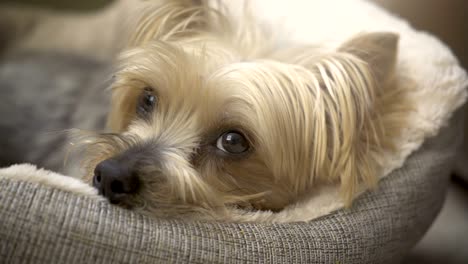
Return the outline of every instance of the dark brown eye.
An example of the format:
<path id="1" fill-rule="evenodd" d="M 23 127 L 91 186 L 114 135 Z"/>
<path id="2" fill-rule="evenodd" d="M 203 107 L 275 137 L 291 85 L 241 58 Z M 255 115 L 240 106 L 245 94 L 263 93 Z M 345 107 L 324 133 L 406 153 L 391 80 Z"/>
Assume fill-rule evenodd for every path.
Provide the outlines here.
<path id="1" fill-rule="evenodd" d="M 216 145 L 217 148 L 227 153 L 234 154 L 240 154 L 246 152 L 249 148 L 249 144 L 247 140 L 243 134 L 239 132 L 235 131 L 229 131 L 220 136 L 217 140 Z"/>
<path id="2" fill-rule="evenodd" d="M 148 87 L 149 88 L 145 88 L 141 94 L 138 99 L 137 106 L 137 112 L 141 117 L 145 117 L 154 110 L 157 100 L 156 96 L 152 93 L 154 93 L 153 89 Z"/>

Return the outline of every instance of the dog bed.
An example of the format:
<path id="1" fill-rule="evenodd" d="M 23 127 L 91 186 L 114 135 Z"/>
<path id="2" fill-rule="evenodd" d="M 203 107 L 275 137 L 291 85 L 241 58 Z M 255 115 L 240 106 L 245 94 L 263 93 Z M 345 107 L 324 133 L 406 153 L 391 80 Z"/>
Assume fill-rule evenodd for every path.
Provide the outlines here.
<path id="1" fill-rule="evenodd" d="M 459 120 L 454 120 L 437 136 L 427 141 L 423 147 L 409 157 L 402 168 L 394 171 L 380 183 L 378 190 L 362 195 L 350 210 L 343 209 L 310 222 L 276 224 L 272 223 L 249 223 L 189 222 L 149 218 L 111 205 L 102 199 L 92 195 L 93 189 L 83 189 L 80 182 L 72 178 L 63 186 L 42 185 L 39 175 L 54 179 L 65 177 L 45 171 L 38 171 L 32 165 L 17 165 L 0 171 L 0 258 L 5 263 L 223 263 L 398 263 L 426 231 L 437 214 L 443 202 L 459 139 Z"/>
<path id="2" fill-rule="evenodd" d="M 420 89 L 413 93 L 414 98 L 425 98 L 416 109 L 414 129 L 407 129 L 398 157 L 388 158 L 387 170 L 376 191 L 361 195 L 351 209 L 342 209 L 332 191 L 320 196 L 312 214 L 298 218 L 289 210 L 285 210 L 275 222 L 268 213 L 256 215 L 257 219 L 278 223 L 250 223 L 188 222 L 148 218 L 110 205 L 97 196 L 94 191 L 76 180 L 26 165 L 13 166 L 0 171 L 0 258 L 8 263 L 148 263 L 171 262 L 218 263 L 232 262 L 255 263 L 262 262 L 273 263 L 292 262 L 315 263 L 397 263 L 422 236 L 434 218 L 441 206 L 458 144 L 459 120 L 456 116 L 448 126 L 448 120 L 452 114 L 465 100 L 466 75 L 458 66 L 451 53 L 437 40 L 425 34 L 415 32 L 405 23 L 393 17 L 370 3 L 361 1 L 325 1 L 308 12 L 317 18 L 317 34 L 310 37 L 321 43 L 336 34 L 338 42 L 361 30 L 388 30 L 400 33 L 401 39 L 399 64 L 400 72 L 413 76 Z M 328 24 L 325 31 L 318 26 L 326 13 L 328 20 L 352 21 L 348 26 Z"/>

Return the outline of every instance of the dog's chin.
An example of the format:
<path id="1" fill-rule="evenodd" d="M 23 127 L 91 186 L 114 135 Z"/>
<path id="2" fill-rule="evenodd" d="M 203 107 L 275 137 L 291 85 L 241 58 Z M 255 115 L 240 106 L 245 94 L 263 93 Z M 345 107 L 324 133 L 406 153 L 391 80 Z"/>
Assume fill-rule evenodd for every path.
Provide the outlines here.
<path id="1" fill-rule="evenodd" d="M 141 195 L 136 194 L 134 195 L 130 195 L 124 199 L 117 202 L 108 200 L 112 205 L 143 215 L 153 218 L 170 219 L 176 219 L 195 220 L 199 219 L 214 220 L 219 219 L 217 211 L 219 211 L 212 208 L 208 208 L 201 205 L 190 204 L 172 201 L 164 201 L 162 200 L 158 201 L 153 198 L 150 199 Z"/>
<path id="2" fill-rule="evenodd" d="M 187 221 L 203 220 L 204 221 L 224 221 L 228 219 L 228 212 L 232 209 L 246 211 L 263 211 L 266 207 L 258 204 L 246 202 L 223 205 L 217 207 L 207 206 L 208 202 L 198 201 L 198 204 L 193 203 L 187 203 L 177 200 L 162 200 L 164 199 L 155 200 L 154 197 L 146 197 L 140 194 L 136 194 L 130 195 L 126 199 L 116 202 L 108 201 L 115 206 L 131 211 L 137 214 L 152 218 L 161 219 L 177 219 Z M 277 211 L 275 210 L 265 209 L 268 211 Z"/>

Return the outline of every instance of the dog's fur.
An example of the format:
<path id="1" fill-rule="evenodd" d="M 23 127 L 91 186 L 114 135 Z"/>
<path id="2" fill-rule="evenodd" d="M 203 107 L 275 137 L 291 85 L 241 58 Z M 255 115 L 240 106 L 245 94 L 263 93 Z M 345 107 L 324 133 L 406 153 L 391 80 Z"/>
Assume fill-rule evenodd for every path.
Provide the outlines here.
<path id="1" fill-rule="evenodd" d="M 127 48 L 119 57 L 112 87 L 112 106 L 108 121 L 110 133 L 80 133 L 75 140 L 86 148 L 86 180 L 91 182 L 95 166 L 104 159 L 129 160 L 138 171 L 141 188 L 124 205 L 153 216 L 184 217 L 189 214 L 194 218 L 229 219 L 226 208 L 238 207 L 277 211 L 313 192 L 317 185 L 333 183 L 340 184 L 343 200 L 350 206 L 359 186 L 375 187 L 381 167 L 379 160 L 385 152 L 392 150 L 393 142 L 405 125 L 405 112 L 409 108 L 404 93 L 394 82 L 393 75 L 397 55 L 398 35 L 391 33 L 370 33 L 358 35 L 331 51 L 307 45 L 278 47 L 246 9 L 241 23 L 236 23 L 221 11 L 212 9 L 204 1 L 177 1 L 151 2 L 133 18 L 136 23 L 131 29 Z M 217 140 L 225 131 L 241 131 L 249 141 L 249 151 L 241 155 L 230 155 L 217 149 Z M 157 106 L 146 119 L 136 115 L 137 101 L 149 86 L 157 97 Z"/>
<path id="2" fill-rule="evenodd" d="M 375 186 L 379 168 L 379 156 L 392 149 L 392 141 L 405 124 L 404 111 L 406 104 L 403 92 L 395 86 L 392 78 L 397 54 L 398 35 L 390 33 L 373 33 L 356 36 L 334 51 L 325 53 L 318 49 L 306 46 L 277 49 L 246 11 L 243 25 L 233 24 L 228 18 L 204 5 L 193 5 L 187 1 L 173 1 L 145 9 L 138 20 L 127 50 L 121 54 L 112 89 L 112 107 L 108 125 L 113 133 L 84 136 L 87 148 L 87 180 L 91 181 L 95 165 L 106 159 L 138 159 L 133 162 L 138 169 L 141 189 L 125 204 L 151 215 L 178 217 L 195 212 L 197 217 L 225 218 L 225 208 L 232 206 L 278 211 L 313 191 L 316 185 L 333 182 L 341 184 L 342 195 L 347 204 L 351 203 L 359 185 Z M 217 137 L 230 130 L 242 131 L 252 146 L 247 154 L 238 156 L 223 153 L 216 148 Z M 138 98 L 146 87 L 152 87 L 159 103 L 149 119 L 138 118 L 136 111 Z"/>

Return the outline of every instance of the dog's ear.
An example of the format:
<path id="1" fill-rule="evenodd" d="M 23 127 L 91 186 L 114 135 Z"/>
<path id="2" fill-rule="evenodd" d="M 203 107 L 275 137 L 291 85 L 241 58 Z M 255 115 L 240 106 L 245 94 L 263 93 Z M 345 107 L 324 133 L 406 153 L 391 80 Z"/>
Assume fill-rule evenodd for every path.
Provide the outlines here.
<path id="1" fill-rule="evenodd" d="M 317 132 L 312 149 L 315 157 L 322 157 L 319 162 L 313 163 L 314 169 L 313 175 L 317 177 L 325 177 L 324 180 L 339 180 L 341 184 L 341 193 L 346 204 L 350 205 L 356 194 L 361 190 L 361 186 L 371 188 L 375 186 L 380 172 L 379 159 L 381 151 L 391 148 L 394 136 L 399 128 L 401 117 L 393 117 L 396 110 L 391 107 L 404 103 L 400 98 L 398 88 L 392 85 L 393 75 L 397 57 L 398 35 L 391 33 L 369 33 L 356 36 L 343 44 L 334 52 L 326 53 L 315 47 L 307 47 L 289 51 L 278 56 L 280 60 L 302 66 L 311 73 L 315 82 L 320 89 L 315 89 L 313 96 L 317 98 L 314 102 L 314 119 L 322 125 L 310 128 Z"/>
<path id="2" fill-rule="evenodd" d="M 344 43 L 339 49 L 339 51 L 353 54 L 368 64 L 374 76 L 376 83 L 379 84 L 385 81 L 393 72 L 396 62 L 399 36 L 396 33 L 380 32 L 372 33 L 361 34 Z"/>
<path id="3" fill-rule="evenodd" d="M 336 93 L 341 92 L 345 103 L 337 102 L 337 112 L 339 117 L 331 116 L 335 125 L 331 129 L 339 129 L 343 138 L 347 138 L 350 143 L 348 151 L 349 156 L 342 156 L 336 160 L 342 161 L 341 176 L 341 188 L 346 204 L 349 206 L 354 196 L 359 190 L 358 185 L 362 182 L 369 187 L 375 186 L 377 177 L 380 172 L 376 153 L 386 148 L 391 148 L 393 135 L 392 128 L 397 125 L 385 116 L 394 112 L 389 106 L 397 104 L 398 95 L 397 88 L 390 84 L 393 79 L 398 49 L 398 35 L 393 33 L 369 33 L 359 35 L 346 42 L 337 50 L 341 53 L 349 54 L 361 61 L 353 59 L 349 61 L 353 66 L 346 68 L 346 74 L 349 79 L 350 86 L 335 85 Z M 392 88 L 392 92 L 387 92 L 386 88 Z M 344 152 L 344 148 L 338 152 Z"/>

